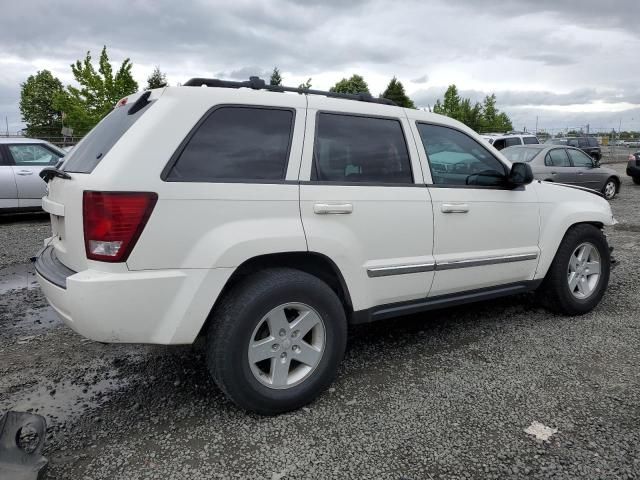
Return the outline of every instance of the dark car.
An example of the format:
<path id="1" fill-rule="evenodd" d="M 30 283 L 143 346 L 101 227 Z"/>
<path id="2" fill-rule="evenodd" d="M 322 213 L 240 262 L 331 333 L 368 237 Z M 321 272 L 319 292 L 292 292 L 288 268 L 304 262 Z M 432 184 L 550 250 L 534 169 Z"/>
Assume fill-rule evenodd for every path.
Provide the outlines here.
<path id="1" fill-rule="evenodd" d="M 588 154 L 596 161 L 600 161 L 602 156 L 600 145 L 595 137 L 588 137 L 573 137 L 553 138 L 544 143 L 550 144 L 561 145 L 578 148 Z"/>
<path id="2" fill-rule="evenodd" d="M 640 184 L 640 151 L 630 154 L 629 157 L 626 172 L 628 176 L 632 177 L 633 182 L 636 184 Z"/>

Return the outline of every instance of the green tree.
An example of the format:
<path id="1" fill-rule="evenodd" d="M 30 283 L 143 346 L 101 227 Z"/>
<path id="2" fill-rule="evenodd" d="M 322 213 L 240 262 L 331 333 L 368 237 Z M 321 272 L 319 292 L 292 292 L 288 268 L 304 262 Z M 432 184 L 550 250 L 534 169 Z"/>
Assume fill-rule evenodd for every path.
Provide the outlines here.
<path id="1" fill-rule="evenodd" d="M 60 135 L 62 125 L 61 112 L 54 106 L 54 98 L 63 91 L 63 86 L 60 80 L 52 75 L 50 71 L 46 70 L 42 70 L 33 75 L 29 76 L 25 82 L 21 84 L 21 93 L 19 107 L 21 112 L 22 118 L 26 125 L 26 134 L 30 137 L 39 137 Z"/>
<path id="2" fill-rule="evenodd" d="M 483 104 L 483 123 L 482 128 L 486 131 L 500 131 L 497 127 L 498 121 L 498 111 L 496 107 L 496 98 L 495 94 L 485 96 Z"/>
<path id="3" fill-rule="evenodd" d="M 276 67 L 274 67 L 270 80 L 270 85 L 278 86 L 282 85 L 282 78 L 279 69 Z"/>
<path id="4" fill-rule="evenodd" d="M 442 106 L 443 114 L 456 119 L 459 119 L 460 102 L 461 101 L 456 85 L 452 83 L 447 89 L 444 95 L 444 98 Z"/>
<path id="5" fill-rule="evenodd" d="M 298 88 L 307 90 L 311 89 L 312 83 L 311 84 L 312 79 L 310 78 L 308 78 L 306 82 L 302 83 L 298 86 Z"/>
<path id="6" fill-rule="evenodd" d="M 465 98 L 460 101 L 460 103 L 456 119 L 460 121 L 474 130 L 479 131 L 482 126 L 483 113 L 481 104 L 477 101 L 472 107 L 470 98 Z"/>
<path id="7" fill-rule="evenodd" d="M 55 96 L 54 106 L 65 114 L 65 125 L 72 127 L 75 134 L 83 134 L 92 128 L 105 116 L 109 113 L 120 99 L 137 91 L 138 86 L 131 74 L 132 65 L 129 58 L 125 59 L 114 75 L 107 53 L 106 46 L 101 51 L 97 72 L 92 64 L 90 52 L 87 52 L 85 59 L 71 65 L 72 72 L 79 87 L 69 86 L 61 93 Z"/>
<path id="8" fill-rule="evenodd" d="M 504 132 L 511 131 L 513 130 L 513 126 L 511 121 L 507 114 L 503 112 L 502 112 L 497 115 L 497 121 L 496 126 L 498 131 Z"/>
<path id="9" fill-rule="evenodd" d="M 168 81 L 167 83 L 166 75 L 160 70 L 159 66 L 156 66 L 153 71 L 151 75 L 148 77 L 146 90 L 149 90 L 158 88 L 162 88 L 168 86 Z"/>
<path id="10" fill-rule="evenodd" d="M 381 98 L 385 98 L 393 101 L 399 106 L 407 108 L 415 108 L 413 101 L 406 95 L 404 87 L 402 83 L 394 76 L 383 93 L 381 94 Z"/>
<path id="11" fill-rule="evenodd" d="M 332 87 L 330 89 L 331 92 L 351 94 L 366 93 L 370 93 L 366 82 L 362 76 L 355 74 L 348 79 L 344 78 L 338 82 Z"/>

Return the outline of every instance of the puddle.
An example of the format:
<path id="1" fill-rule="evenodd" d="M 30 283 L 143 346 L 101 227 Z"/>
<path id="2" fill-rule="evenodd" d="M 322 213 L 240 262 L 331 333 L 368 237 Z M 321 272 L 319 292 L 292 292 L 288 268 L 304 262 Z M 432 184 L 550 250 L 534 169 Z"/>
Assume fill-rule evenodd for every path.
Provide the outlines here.
<path id="1" fill-rule="evenodd" d="M 19 330 L 26 333 L 37 333 L 63 324 L 63 322 L 51 307 L 47 306 L 48 307 L 37 309 L 29 309 L 22 315 L 12 317 L 7 321 L 2 324 L 2 328 Z"/>
<path id="2" fill-rule="evenodd" d="M 0 296 L 13 290 L 38 288 L 35 272 L 33 264 L 30 263 L 26 264 L 21 264 L 13 265 L 0 269 Z"/>
<path id="3" fill-rule="evenodd" d="M 91 382 L 76 384 L 65 380 L 52 387 L 37 386 L 34 390 L 22 393 L 23 399 L 16 402 L 10 406 L 11 410 L 36 413 L 44 416 L 47 420 L 48 425 L 59 424 L 75 419 L 87 411 L 98 407 L 108 400 L 111 394 L 128 385 L 128 380 L 117 378 L 110 378 L 99 381 L 93 385 Z"/>

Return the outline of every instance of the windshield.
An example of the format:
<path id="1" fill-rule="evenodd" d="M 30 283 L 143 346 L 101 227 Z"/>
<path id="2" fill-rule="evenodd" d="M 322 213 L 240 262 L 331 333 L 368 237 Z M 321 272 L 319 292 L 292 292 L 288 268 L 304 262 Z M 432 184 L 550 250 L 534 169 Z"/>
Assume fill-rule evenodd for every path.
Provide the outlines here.
<path id="1" fill-rule="evenodd" d="M 514 162 L 529 162 L 539 154 L 543 150 L 540 148 L 514 147 L 509 147 L 502 150 L 501 152 L 509 161 Z"/>

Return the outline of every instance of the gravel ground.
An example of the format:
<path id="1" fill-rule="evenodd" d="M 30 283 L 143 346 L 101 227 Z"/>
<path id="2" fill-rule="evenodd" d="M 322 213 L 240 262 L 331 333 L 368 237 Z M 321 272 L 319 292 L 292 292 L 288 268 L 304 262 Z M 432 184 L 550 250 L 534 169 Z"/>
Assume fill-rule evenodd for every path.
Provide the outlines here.
<path id="1" fill-rule="evenodd" d="M 640 347 L 639 304 L 640 189 L 624 176 L 622 194 L 611 203 L 619 223 L 608 232 L 620 265 L 613 272 L 608 292 L 596 311 L 579 318 L 558 317 L 541 309 L 526 295 L 352 328 L 346 357 L 335 385 L 307 408 L 271 419 L 243 413 L 230 404 L 210 381 L 199 348 L 99 344 L 85 340 L 60 324 L 33 282 L 30 267 L 21 263 L 38 248 L 48 229 L 44 222 L 28 220 L 0 224 L 1 264 L 15 264 L 0 271 L 0 412 L 10 408 L 36 411 L 46 416 L 50 425 L 46 453 L 50 460 L 48 479 L 139 479 L 248 478 L 257 479 L 330 478 L 447 479 L 470 478 L 640 478 Z M 546 442 L 524 432 L 534 421 L 557 430 Z"/>

